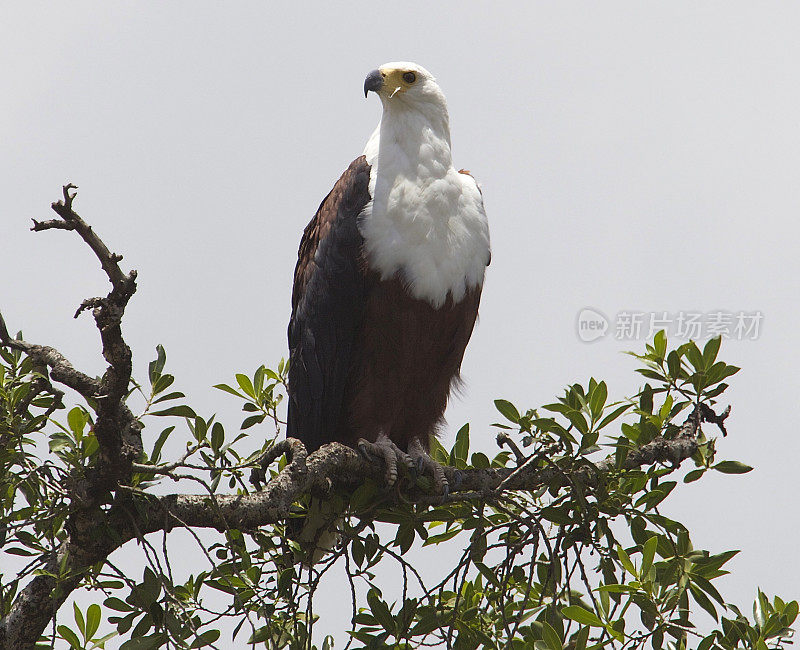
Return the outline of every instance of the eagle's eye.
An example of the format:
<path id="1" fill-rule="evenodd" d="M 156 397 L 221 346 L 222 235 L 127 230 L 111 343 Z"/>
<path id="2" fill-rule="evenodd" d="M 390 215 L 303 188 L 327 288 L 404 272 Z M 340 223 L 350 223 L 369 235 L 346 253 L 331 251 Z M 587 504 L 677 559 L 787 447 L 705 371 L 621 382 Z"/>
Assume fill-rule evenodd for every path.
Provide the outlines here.
<path id="1" fill-rule="evenodd" d="M 414 72 L 409 71 L 404 73 L 402 77 L 405 82 L 409 84 L 413 84 L 416 80 L 416 76 Z"/>

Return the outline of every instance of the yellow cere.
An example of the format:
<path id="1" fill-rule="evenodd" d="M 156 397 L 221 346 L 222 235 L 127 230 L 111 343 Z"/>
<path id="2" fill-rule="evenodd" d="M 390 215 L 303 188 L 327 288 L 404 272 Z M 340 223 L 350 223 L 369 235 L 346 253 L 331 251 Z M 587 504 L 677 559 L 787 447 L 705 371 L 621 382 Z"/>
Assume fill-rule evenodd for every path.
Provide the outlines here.
<path id="1" fill-rule="evenodd" d="M 392 68 L 382 67 L 378 69 L 384 77 L 384 83 L 381 92 L 391 96 L 405 91 L 416 82 L 417 76 L 414 71 L 403 68 Z"/>

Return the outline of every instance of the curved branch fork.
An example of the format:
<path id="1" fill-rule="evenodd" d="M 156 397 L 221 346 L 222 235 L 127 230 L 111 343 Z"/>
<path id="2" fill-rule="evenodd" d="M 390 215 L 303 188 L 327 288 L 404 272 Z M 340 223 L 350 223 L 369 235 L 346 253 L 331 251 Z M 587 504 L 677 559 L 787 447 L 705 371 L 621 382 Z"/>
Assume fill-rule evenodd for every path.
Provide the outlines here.
<path id="1" fill-rule="evenodd" d="M 80 486 L 78 491 L 84 502 L 98 502 L 120 482 L 126 482 L 130 474 L 130 463 L 138 460 L 142 450 L 140 431 L 141 427 L 125 403 L 132 371 L 131 352 L 122 335 L 121 323 L 128 301 L 136 290 L 136 271 L 123 272 L 119 265 L 122 256 L 111 251 L 93 229 L 73 209 L 77 187 L 71 183 L 62 187 L 63 198 L 50 206 L 60 218 L 46 221 L 33 221 L 32 231 L 54 230 L 74 230 L 91 249 L 99 261 L 111 285 L 111 289 L 107 296 L 86 299 L 77 310 L 76 317 L 84 310 L 91 308 L 102 342 L 102 353 L 108 365 L 102 378 L 97 380 L 78 370 L 56 349 L 11 338 L 0 318 L 0 340 L 4 345 L 24 351 L 40 364 L 49 367 L 52 379 L 71 388 L 96 405 L 97 416 L 94 428 L 101 450 L 101 459 L 84 485 Z"/>
<path id="2" fill-rule="evenodd" d="M 126 274 L 120 269 L 118 262 L 122 260 L 122 255 L 111 252 L 106 245 L 87 223 L 73 210 L 73 204 L 76 194 L 77 185 L 69 184 L 62 187 L 63 199 L 51 204 L 52 209 L 58 214 L 61 220 L 50 220 L 41 222 L 33 220 L 34 225 L 30 230 L 37 231 L 56 229 L 75 230 L 94 252 L 113 287 L 113 291 L 117 300 L 124 300 L 122 307 L 136 290 L 136 270 Z"/>

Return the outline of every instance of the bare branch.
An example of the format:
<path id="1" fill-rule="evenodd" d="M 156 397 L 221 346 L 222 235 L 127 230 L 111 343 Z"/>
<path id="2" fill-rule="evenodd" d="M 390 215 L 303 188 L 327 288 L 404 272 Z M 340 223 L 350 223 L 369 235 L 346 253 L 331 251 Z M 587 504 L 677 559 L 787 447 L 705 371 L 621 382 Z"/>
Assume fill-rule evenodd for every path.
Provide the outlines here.
<path id="1" fill-rule="evenodd" d="M 187 450 L 177 461 L 164 465 L 158 465 L 135 463 L 131 463 L 131 469 L 136 472 L 147 473 L 157 475 L 170 475 L 177 469 L 187 467 L 186 462 L 188 458 L 201 449 L 207 447 L 207 443 L 204 442 L 190 447 Z"/>
<path id="2" fill-rule="evenodd" d="M 103 269 L 115 290 L 120 296 L 125 295 L 129 298 L 135 291 L 135 284 L 136 272 L 132 271 L 128 274 L 124 274 L 118 264 L 122 256 L 112 253 L 106 245 L 87 223 L 73 210 L 72 206 L 76 195 L 74 191 L 78 188 L 70 183 L 63 187 L 63 200 L 55 202 L 50 206 L 63 220 L 65 226 L 48 226 L 67 229 L 76 230 L 81 237 L 92 249 L 100 262 Z M 45 228 L 40 226 L 40 230 Z"/>
<path id="3" fill-rule="evenodd" d="M 27 353 L 38 365 L 47 366 L 51 369 L 50 374 L 52 379 L 74 390 L 86 398 L 97 398 L 101 392 L 101 385 L 99 381 L 75 369 L 69 361 L 56 348 L 34 344 L 21 340 L 9 338 L 2 340 L 3 345 Z"/>
<path id="4" fill-rule="evenodd" d="M 136 290 L 136 271 L 124 274 L 118 263 L 123 256 L 111 252 L 99 236 L 73 209 L 76 186 L 69 184 L 62 187 L 63 199 L 52 204 L 52 208 L 63 221 L 34 222 L 34 230 L 60 229 L 75 230 L 92 250 L 99 261 L 112 286 L 110 293 L 104 298 L 93 298 L 83 301 L 74 317 L 91 308 L 101 337 L 104 357 L 109 364 L 101 380 L 90 380 L 73 370 L 64 357 L 51 348 L 41 348 L 49 353 L 50 361 L 38 352 L 51 367 L 57 366 L 66 370 L 60 374 L 54 373 L 53 378 L 77 390 L 85 397 L 95 397 L 98 416 L 95 425 L 95 433 L 101 448 L 101 462 L 84 489 L 86 495 L 112 489 L 118 480 L 126 480 L 130 472 L 130 464 L 141 455 L 142 447 L 139 424 L 124 402 L 130 382 L 132 369 L 131 352 L 122 335 L 121 323 L 127 303 Z M 23 349 L 30 354 L 38 351 L 28 344 L 5 341 L 6 344 Z"/>
<path id="5" fill-rule="evenodd" d="M 510 436 L 506 433 L 501 431 L 496 437 L 496 441 L 499 447 L 507 446 L 511 449 L 515 456 L 518 465 L 521 465 L 525 463 L 527 459 L 524 453 L 519 448 Z"/>
<path id="6" fill-rule="evenodd" d="M 31 231 L 38 232 L 53 229 L 74 230 L 75 228 L 74 224 L 66 222 L 65 221 L 56 219 L 44 221 L 37 221 L 36 219 L 32 219 L 34 225 L 31 227 Z"/>

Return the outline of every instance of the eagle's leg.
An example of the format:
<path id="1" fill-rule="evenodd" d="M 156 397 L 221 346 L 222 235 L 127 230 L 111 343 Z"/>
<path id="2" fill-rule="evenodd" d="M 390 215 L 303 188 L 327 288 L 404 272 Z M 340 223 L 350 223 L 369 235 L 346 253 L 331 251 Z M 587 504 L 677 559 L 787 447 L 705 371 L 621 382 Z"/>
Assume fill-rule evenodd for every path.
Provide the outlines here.
<path id="1" fill-rule="evenodd" d="M 414 459 L 418 465 L 420 473 L 427 473 L 432 477 L 436 493 L 446 497 L 449 493 L 450 487 L 443 468 L 440 464 L 432 459 L 425 449 L 418 437 L 414 437 L 409 445 L 408 450 L 409 455 Z"/>
<path id="2" fill-rule="evenodd" d="M 415 469 L 415 460 L 409 455 L 404 452 L 392 442 L 386 434 L 381 432 L 374 443 L 363 439 L 359 439 L 357 445 L 362 454 L 369 460 L 374 456 L 382 458 L 386 466 L 385 477 L 387 487 L 391 487 L 396 483 L 398 476 L 397 464 L 401 463 L 407 466 L 410 473 Z"/>

